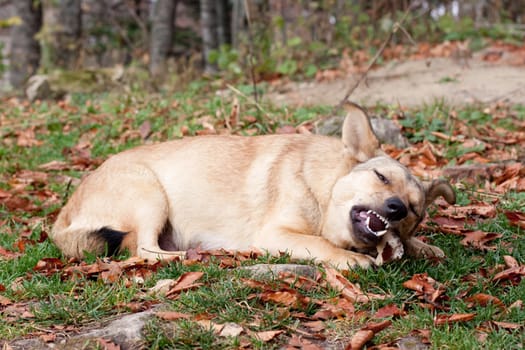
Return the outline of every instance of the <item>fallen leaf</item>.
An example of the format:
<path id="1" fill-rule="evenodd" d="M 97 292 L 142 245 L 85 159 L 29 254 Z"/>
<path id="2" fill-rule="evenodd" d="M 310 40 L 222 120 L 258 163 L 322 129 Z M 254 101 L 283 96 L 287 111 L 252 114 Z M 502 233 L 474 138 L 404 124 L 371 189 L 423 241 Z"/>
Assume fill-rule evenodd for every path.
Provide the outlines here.
<path id="1" fill-rule="evenodd" d="M 13 259 L 19 256 L 20 256 L 20 254 L 7 250 L 1 246 L 0 247 L 0 257 L 2 257 L 4 259 Z"/>
<path id="2" fill-rule="evenodd" d="M 352 337 L 349 344 L 346 346 L 345 350 L 355 350 L 362 349 L 366 344 L 367 343 L 372 340 L 375 334 L 372 330 L 368 330 L 364 329 L 366 330 L 360 330 L 355 333 Z"/>
<path id="3" fill-rule="evenodd" d="M 319 321 L 310 321 L 302 323 L 302 325 L 310 329 L 311 331 L 318 332 L 324 331 L 326 328 L 325 322 L 317 320 Z"/>
<path id="4" fill-rule="evenodd" d="M 517 260 L 511 256 L 507 255 L 506 255 L 502 258 L 504 258 L 505 264 L 508 268 L 512 268 L 520 266 Z"/>
<path id="5" fill-rule="evenodd" d="M 202 285 L 202 283 L 194 283 L 202 277 L 205 273 L 198 271 L 192 272 L 187 272 L 181 275 L 177 280 L 172 288 L 166 293 L 166 297 L 170 297 L 184 290 L 192 289 Z"/>
<path id="6" fill-rule="evenodd" d="M 493 277 L 493 281 L 501 281 L 499 280 L 505 281 L 507 280 L 516 285 L 520 282 L 523 276 L 525 276 L 525 265 L 521 265 L 523 266 L 514 267 L 504 270 L 497 274 Z"/>
<path id="7" fill-rule="evenodd" d="M 284 331 L 282 330 L 273 330 L 271 331 L 262 331 L 254 333 L 253 334 L 254 337 L 258 340 L 263 342 L 267 342 L 270 341 L 280 334 L 284 333 Z"/>
<path id="8" fill-rule="evenodd" d="M 525 213 L 516 211 L 505 211 L 504 213 L 511 225 L 513 225 L 525 230 Z"/>
<path id="9" fill-rule="evenodd" d="M 490 304 L 494 305 L 500 308 L 504 308 L 504 305 L 500 299 L 491 295 L 483 293 L 478 293 L 474 295 L 465 299 L 467 302 L 477 304 L 482 306 L 486 306 Z"/>
<path id="10" fill-rule="evenodd" d="M 294 307 L 302 305 L 306 305 L 310 302 L 310 298 L 303 295 L 299 292 L 293 289 L 281 289 L 283 290 L 275 291 L 267 290 L 260 294 L 261 299 L 265 302 L 269 301 L 289 307 Z"/>
<path id="11" fill-rule="evenodd" d="M 157 317 L 165 320 L 170 321 L 181 319 L 187 319 L 191 318 L 191 315 L 183 313 L 172 311 L 160 311 L 155 313 L 155 317 L 156 315 Z"/>
<path id="12" fill-rule="evenodd" d="M 477 230 L 478 231 L 473 231 L 464 233 L 464 238 L 461 242 L 461 244 L 468 247 L 470 246 L 479 249 L 483 251 L 491 251 L 496 249 L 496 246 L 489 245 L 487 244 L 491 242 L 502 237 L 502 234 Z"/>
<path id="13" fill-rule="evenodd" d="M 366 326 L 361 329 L 366 330 L 370 330 L 374 332 L 374 334 L 376 334 L 381 331 L 392 325 L 392 321 L 390 320 L 382 320 L 384 321 L 376 322 L 370 322 L 365 325 Z"/>
<path id="14" fill-rule="evenodd" d="M 431 278 L 425 273 L 421 274 L 417 274 L 413 275 L 411 279 L 403 283 L 404 287 L 421 293 L 428 294 L 432 294 L 435 290 L 434 285 L 436 281 Z"/>
<path id="15" fill-rule="evenodd" d="M 243 327 L 237 324 L 232 322 L 225 323 L 222 329 L 219 333 L 219 336 L 228 337 L 235 337 L 239 335 L 244 331 Z"/>
<path id="16" fill-rule="evenodd" d="M 399 309 L 396 305 L 392 304 L 383 307 L 377 310 L 377 311 L 374 315 L 375 319 L 376 318 L 397 317 L 406 315 L 406 312 L 400 309 Z"/>
<path id="17" fill-rule="evenodd" d="M 48 334 L 44 334 L 40 336 L 40 339 L 46 343 L 50 343 L 55 341 L 56 339 L 56 333 L 50 333 Z"/>
<path id="18" fill-rule="evenodd" d="M 496 215 L 496 208 L 493 204 L 481 203 L 480 204 L 476 204 L 464 206 L 451 206 L 445 209 L 440 211 L 440 214 L 447 216 L 451 218 L 459 219 L 469 217 L 494 218 Z"/>
<path id="19" fill-rule="evenodd" d="M 490 322 L 499 328 L 514 330 L 524 328 L 524 325 L 522 324 L 507 322 L 496 321 L 492 321 Z"/>
<path id="20" fill-rule="evenodd" d="M 1 295 L 0 296 L 0 306 L 7 306 L 13 304 L 13 302 L 9 299 L 8 298 Z"/>
<path id="21" fill-rule="evenodd" d="M 291 346 L 293 348 L 291 349 L 312 350 L 323 350 L 325 349 L 315 344 L 308 340 L 296 335 L 297 334 L 292 334 L 292 336 L 289 341 L 287 345 Z M 284 347 L 286 348 L 284 349 L 290 349 L 288 348 Z"/>
<path id="22" fill-rule="evenodd" d="M 116 344 L 110 340 L 102 339 L 104 338 L 100 338 L 96 340 L 98 344 L 103 350 L 121 350 L 120 345 Z"/>
<path id="23" fill-rule="evenodd" d="M 474 313 L 461 313 L 463 314 L 458 314 L 446 315 L 442 314 L 440 315 L 436 315 L 434 318 L 434 325 L 441 325 L 455 323 L 462 322 L 466 322 L 471 320 L 477 315 Z"/>
<path id="24" fill-rule="evenodd" d="M 353 302 L 367 303 L 373 299 L 379 299 L 381 300 L 386 298 L 386 295 L 382 295 L 370 293 L 366 294 L 356 285 L 347 280 L 340 272 L 329 266 L 325 265 L 326 279 L 327 283 L 334 289 L 340 292 L 342 296 Z"/>

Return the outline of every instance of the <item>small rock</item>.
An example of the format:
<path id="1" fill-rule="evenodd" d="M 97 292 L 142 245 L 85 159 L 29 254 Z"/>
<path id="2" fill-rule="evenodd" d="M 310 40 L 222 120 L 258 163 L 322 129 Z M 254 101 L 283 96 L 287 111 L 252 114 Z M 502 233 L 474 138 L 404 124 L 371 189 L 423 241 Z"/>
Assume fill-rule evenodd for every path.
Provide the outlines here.
<path id="1" fill-rule="evenodd" d="M 252 272 L 252 274 L 256 276 L 267 275 L 271 275 L 276 276 L 280 273 L 285 272 L 293 273 L 299 276 L 302 276 L 314 279 L 318 271 L 314 266 L 295 264 L 259 264 L 255 265 L 242 267 L 242 269 Z"/>
<path id="2" fill-rule="evenodd" d="M 53 93 L 50 86 L 49 79 L 47 75 L 35 75 L 30 77 L 27 84 L 26 93 L 27 98 L 32 102 L 38 99 L 42 100 L 47 99 L 51 97 Z"/>

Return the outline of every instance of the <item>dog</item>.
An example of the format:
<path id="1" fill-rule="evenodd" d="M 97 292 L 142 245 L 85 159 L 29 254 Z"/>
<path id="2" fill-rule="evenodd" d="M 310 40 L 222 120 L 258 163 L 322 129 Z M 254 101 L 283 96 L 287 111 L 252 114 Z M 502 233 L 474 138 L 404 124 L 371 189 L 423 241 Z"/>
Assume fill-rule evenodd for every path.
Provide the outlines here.
<path id="1" fill-rule="evenodd" d="M 83 259 L 86 253 L 111 254 L 127 249 L 131 254 L 148 259 L 172 259 L 174 255 L 182 255 L 187 248 L 242 250 L 254 248 L 276 255 L 287 251 L 293 259 L 313 259 L 330 263 L 340 268 L 371 267 L 378 261 L 372 252 L 390 236 L 400 240 L 407 254 L 418 257 L 444 256 L 443 251 L 414 237 L 418 225 L 424 217 L 426 207 L 441 195 L 450 203 L 455 203 L 454 189 L 445 180 L 421 182 L 404 166 L 384 153 L 365 112 L 357 105 L 347 103 L 341 139 L 318 135 L 217 136 L 202 136 L 137 147 L 112 156 L 85 178 L 59 213 L 50 236 L 65 256 Z"/>

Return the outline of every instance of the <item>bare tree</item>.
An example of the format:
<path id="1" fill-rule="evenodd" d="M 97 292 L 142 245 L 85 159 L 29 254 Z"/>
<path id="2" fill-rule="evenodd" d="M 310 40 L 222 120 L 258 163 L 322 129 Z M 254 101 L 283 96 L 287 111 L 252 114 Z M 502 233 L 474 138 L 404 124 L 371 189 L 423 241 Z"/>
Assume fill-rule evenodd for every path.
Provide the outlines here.
<path id="1" fill-rule="evenodd" d="M 9 58 L 10 63 L 9 80 L 13 87 L 17 88 L 21 87 L 32 74 L 38 69 L 40 58 L 40 48 L 39 43 L 34 36 L 40 31 L 42 23 L 42 9 L 40 0 L 19 0 L 13 2 L 17 16 L 21 19 L 21 24 L 14 26 L 11 30 L 11 48 Z"/>
<path id="2" fill-rule="evenodd" d="M 154 77 L 158 77 L 165 73 L 165 63 L 168 56 L 172 49 L 174 32 L 174 22 L 178 0 L 157 0 L 154 9 L 154 14 L 152 20 L 152 27 L 150 47 L 150 72 Z"/>

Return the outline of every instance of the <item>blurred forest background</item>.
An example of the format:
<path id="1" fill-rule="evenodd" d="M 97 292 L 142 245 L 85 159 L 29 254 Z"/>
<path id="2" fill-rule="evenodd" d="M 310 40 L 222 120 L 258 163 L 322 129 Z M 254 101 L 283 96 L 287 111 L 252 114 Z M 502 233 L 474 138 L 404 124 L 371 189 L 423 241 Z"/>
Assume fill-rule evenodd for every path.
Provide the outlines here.
<path id="1" fill-rule="evenodd" d="M 23 89 L 32 84 L 49 88 L 48 84 L 61 86 L 66 91 L 106 89 L 119 80 L 139 81 L 154 89 L 160 86 L 176 88 L 202 74 L 251 81 L 270 80 L 278 77 L 313 78 L 321 71 L 341 64 L 341 57 L 349 57 L 351 62 L 358 64 L 368 60 L 391 33 L 394 24 L 404 16 L 404 24 L 388 44 L 408 51 L 418 43 L 434 43 L 449 40 L 461 41 L 471 49 L 481 48 L 487 38 L 521 43 L 525 32 L 525 0 L 442 1 L 374 0 L 300 0 L 6 0 L 0 0 L 0 69 L 3 92 Z M 36 73 L 41 78 L 31 80 Z"/>

